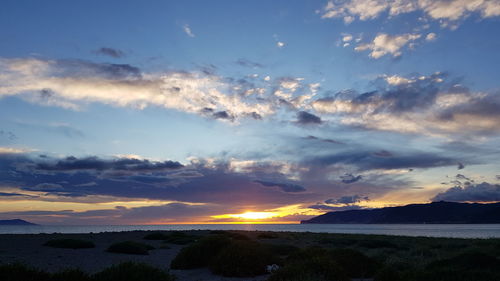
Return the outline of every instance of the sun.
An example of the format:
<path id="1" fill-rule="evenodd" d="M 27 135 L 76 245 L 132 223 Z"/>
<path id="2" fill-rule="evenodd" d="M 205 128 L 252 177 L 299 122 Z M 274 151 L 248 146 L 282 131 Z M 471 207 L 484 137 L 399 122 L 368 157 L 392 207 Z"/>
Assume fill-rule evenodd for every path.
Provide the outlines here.
<path id="1" fill-rule="evenodd" d="M 279 214 L 275 212 L 254 212 L 249 211 L 239 214 L 227 214 L 223 215 L 213 216 L 213 218 L 232 218 L 248 220 L 257 220 L 268 219 L 274 217 L 275 217 Z"/>

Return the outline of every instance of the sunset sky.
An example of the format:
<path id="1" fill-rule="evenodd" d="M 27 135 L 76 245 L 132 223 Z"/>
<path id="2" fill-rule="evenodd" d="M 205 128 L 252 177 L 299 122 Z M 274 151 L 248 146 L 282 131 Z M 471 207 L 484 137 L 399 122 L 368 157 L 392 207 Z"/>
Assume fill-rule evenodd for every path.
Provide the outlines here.
<path id="1" fill-rule="evenodd" d="M 0 5 L 0 219 L 19 218 L 42 224 L 141 224 L 249 222 L 272 223 L 294 223 L 328 211 L 390 206 L 437 201 L 474 202 L 500 202 L 500 0 L 464 0 L 224 1 L 69 1 L 3 0 Z"/>

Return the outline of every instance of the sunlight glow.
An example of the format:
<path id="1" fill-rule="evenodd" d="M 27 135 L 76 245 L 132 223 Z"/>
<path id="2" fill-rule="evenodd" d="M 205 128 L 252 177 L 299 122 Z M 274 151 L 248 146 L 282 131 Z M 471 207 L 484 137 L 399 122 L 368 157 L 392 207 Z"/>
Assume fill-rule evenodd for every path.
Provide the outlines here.
<path id="1" fill-rule="evenodd" d="M 278 214 L 274 212 L 249 212 L 251 211 L 239 214 L 228 214 L 212 216 L 212 218 L 221 219 L 234 218 L 238 219 L 253 220 L 270 219 L 268 218 L 276 217 Z"/>

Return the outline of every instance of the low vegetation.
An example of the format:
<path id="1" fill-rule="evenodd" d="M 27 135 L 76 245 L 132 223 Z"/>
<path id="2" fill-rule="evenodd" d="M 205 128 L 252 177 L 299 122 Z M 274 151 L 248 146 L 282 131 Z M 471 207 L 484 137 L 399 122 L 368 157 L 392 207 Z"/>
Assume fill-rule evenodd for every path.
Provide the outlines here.
<path id="1" fill-rule="evenodd" d="M 150 245 L 138 242 L 132 241 L 123 241 L 125 242 L 121 242 L 113 244 L 107 249 L 108 252 L 115 253 L 129 254 L 140 255 L 147 255 L 150 253 L 147 251 L 154 249 L 154 247 Z"/>
<path id="2" fill-rule="evenodd" d="M 94 248 L 95 244 L 91 241 L 84 240 L 78 239 L 54 239 L 46 242 L 44 245 L 45 246 L 56 248 L 64 248 L 75 249 Z"/>
<path id="3" fill-rule="evenodd" d="M 76 269 L 63 271 L 55 273 L 49 273 L 45 272 L 19 264 L 14 264 L 0 265 L 0 280 L 5 281 L 85 281 L 174 281 L 175 277 L 168 272 L 155 267 L 150 266 L 146 264 L 140 263 L 128 262 L 112 266 L 92 275 L 88 274 Z"/>

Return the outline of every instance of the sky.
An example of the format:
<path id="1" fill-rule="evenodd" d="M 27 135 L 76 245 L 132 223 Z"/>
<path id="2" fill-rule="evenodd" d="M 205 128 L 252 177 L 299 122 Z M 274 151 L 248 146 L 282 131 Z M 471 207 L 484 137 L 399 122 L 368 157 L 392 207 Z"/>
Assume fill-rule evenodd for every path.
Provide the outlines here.
<path id="1" fill-rule="evenodd" d="M 47 1 L 2 0 L 0 13 L 0 219 L 20 218 L 40 224 L 93 225 L 205 223 L 295 223 L 329 211 L 373 208 L 439 201 L 488 203 L 500 201 L 500 87 L 498 67 L 500 63 L 500 0 L 455 0 L 211 1 L 53 0 Z"/>

